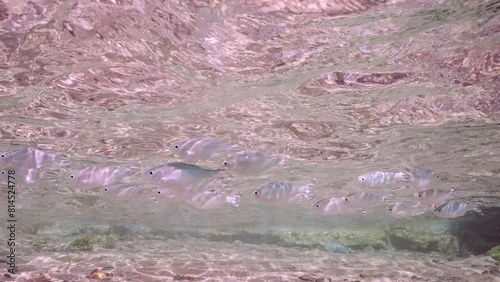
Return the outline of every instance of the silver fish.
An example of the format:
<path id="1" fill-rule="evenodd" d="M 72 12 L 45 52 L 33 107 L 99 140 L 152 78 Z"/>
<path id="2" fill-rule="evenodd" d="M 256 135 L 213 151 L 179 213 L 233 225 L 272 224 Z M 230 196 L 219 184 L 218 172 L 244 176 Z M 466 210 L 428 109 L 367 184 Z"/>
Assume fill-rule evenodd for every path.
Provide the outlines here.
<path id="1" fill-rule="evenodd" d="M 414 193 L 414 197 L 418 198 L 418 201 L 424 204 L 432 206 L 439 206 L 447 202 L 451 199 L 453 198 L 453 193 L 454 189 L 449 190 L 451 191 L 446 191 L 438 189 L 429 189 Z"/>
<path id="2" fill-rule="evenodd" d="M 408 175 L 406 173 L 402 172 L 395 173 L 391 172 L 377 171 L 372 171 L 361 175 L 358 177 L 358 181 L 362 184 L 369 187 L 378 187 L 387 185 L 392 183 L 395 181 L 404 181 L 408 179 Z"/>
<path id="3" fill-rule="evenodd" d="M 312 205 L 313 211 L 320 214 L 325 215 L 353 214 L 357 212 L 356 208 L 349 205 L 344 200 L 340 198 L 331 197 L 329 198 L 323 199 L 316 202 Z"/>
<path id="4" fill-rule="evenodd" d="M 379 205 L 383 204 L 383 202 L 388 198 L 385 196 L 381 196 L 366 192 L 355 192 L 341 198 L 344 201 L 350 206 L 354 208 L 361 209 L 365 209 Z"/>
<path id="5" fill-rule="evenodd" d="M 68 165 L 67 161 L 61 156 L 47 153 L 43 151 L 31 148 L 20 148 L 5 152 L 0 154 L 0 168 L 25 169 L 35 168 L 34 169 L 40 168 L 49 163 L 54 162 L 58 163 L 60 165 Z"/>
<path id="6" fill-rule="evenodd" d="M 136 200 L 142 195 L 146 195 L 145 191 L 146 190 L 136 185 L 120 183 L 116 183 L 108 186 L 105 186 L 100 189 L 102 196 L 112 201 L 129 200 Z"/>
<path id="7" fill-rule="evenodd" d="M 189 204 L 197 209 L 205 210 L 210 209 L 216 208 L 224 204 L 230 204 L 235 207 L 239 207 L 241 195 L 235 195 L 227 196 L 221 193 L 218 193 L 212 190 L 208 190 L 210 191 L 205 191 L 197 194 L 190 198 L 187 202 Z"/>
<path id="8" fill-rule="evenodd" d="M 408 171 L 409 179 L 409 186 L 412 188 L 418 188 L 423 189 L 427 188 L 440 179 L 438 178 L 440 178 L 438 174 L 428 169 L 420 168 L 418 168 L 411 170 L 407 168 L 405 169 Z"/>
<path id="9" fill-rule="evenodd" d="M 424 213 L 428 210 L 427 206 L 417 202 L 400 202 L 396 203 L 387 209 L 389 215 L 390 215 L 397 218 L 401 218 L 414 216 L 419 215 Z"/>
<path id="10" fill-rule="evenodd" d="M 16 172 L 11 176 L 13 176 L 16 182 L 20 182 L 26 184 L 31 184 L 39 181 L 48 177 L 50 175 L 56 176 L 54 174 L 48 171 L 45 171 L 41 169 L 31 168 L 22 168 L 20 169 L 13 169 L 12 171 Z M 2 170 L 0 173 L 2 175 L 7 175 L 8 170 Z"/>
<path id="11" fill-rule="evenodd" d="M 469 211 L 474 211 L 479 213 L 482 214 L 482 211 L 476 207 L 474 206 L 476 205 L 460 202 L 450 201 L 450 202 L 434 208 L 433 212 L 438 216 L 442 218 L 454 218 L 463 216 Z"/>
<path id="12" fill-rule="evenodd" d="M 167 188 L 173 190 L 194 190 L 201 186 L 204 186 L 215 180 L 219 177 L 219 172 L 215 170 L 204 169 L 204 168 L 194 165 L 183 163 L 170 163 L 158 166 L 145 172 L 145 176 L 151 181 L 156 184 L 161 188 Z"/>
<path id="13" fill-rule="evenodd" d="M 175 154 L 181 158 L 193 162 L 213 159 L 218 157 L 224 152 L 239 150 L 239 146 L 231 145 L 219 140 L 211 138 L 195 138 L 191 139 L 182 141 L 171 144 L 169 148 Z"/>
<path id="14" fill-rule="evenodd" d="M 281 158 L 268 156 L 260 153 L 249 153 L 241 152 L 224 161 L 223 164 L 226 167 L 231 171 L 236 174 L 248 176 L 252 176 L 261 174 L 265 172 L 274 166 L 283 165 L 284 161 Z"/>
<path id="15" fill-rule="evenodd" d="M 137 171 L 136 169 L 119 167 L 107 167 L 91 166 L 84 169 L 74 172 L 69 176 L 71 183 L 87 187 L 91 187 L 104 186 L 109 185 L 127 176 L 131 175 Z"/>
<path id="16" fill-rule="evenodd" d="M 285 182 L 270 182 L 263 185 L 252 191 L 252 194 L 257 200 L 271 204 L 280 204 L 284 205 L 293 204 L 297 204 L 304 201 L 310 200 L 314 198 L 314 183 L 309 183 L 303 186 L 294 186 L 293 184 Z"/>

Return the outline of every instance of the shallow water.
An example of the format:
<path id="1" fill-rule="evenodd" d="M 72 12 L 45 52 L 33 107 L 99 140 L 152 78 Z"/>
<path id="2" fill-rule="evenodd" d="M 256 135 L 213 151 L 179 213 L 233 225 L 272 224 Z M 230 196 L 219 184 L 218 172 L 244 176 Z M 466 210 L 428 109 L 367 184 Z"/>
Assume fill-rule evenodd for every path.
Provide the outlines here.
<path id="1" fill-rule="evenodd" d="M 294 281 L 305 273 L 334 281 L 408 281 L 485 281 L 498 279 L 498 264 L 484 255 L 485 247 L 474 249 L 453 232 L 464 222 L 479 219 L 470 213 L 462 219 L 444 220 L 429 213 L 400 221 L 387 215 L 382 207 L 355 215 L 324 216 L 313 213 L 310 204 L 276 207 L 257 202 L 249 193 L 268 181 L 286 181 L 303 185 L 316 178 L 316 199 L 364 190 L 392 197 L 392 201 L 414 200 L 412 191 L 399 182 L 382 188 L 362 188 L 356 177 L 371 170 L 403 171 L 404 167 L 426 167 L 442 176 L 434 188 L 455 189 L 455 199 L 473 203 L 486 210 L 500 207 L 500 72 L 499 3 L 492 1 L 296 1 L 290 0 L 206 1 L 34 1 L 0 0 L 0 152 L 27 146 L 67 156 L 71 166 L 49 165 L 50 177 L 32 184 L 17 183 L 17 208 L 18 282 L 47 271 L 54 279 L 84 281 L 92 269 L 112 266 L 113 281 L 162 281 L 175 279 L 219 281 Z M 229 206 L 203 212 L 184 205 L 156 204 L 149 195 L 116 201 L 100 196 L 100 189 L 85 189 L 69 183 L 69 172 L 89 165 L 138 167 L 141 172 L 167 162 L 180 161 L 168 148 L 172 142 L 201 136 L 214 137 L 249 151 L 290 158 L 283 167 L 277 167 L 260 176 L 236 176 L 224 170 L 219 189 L 243 195 L 240 209 Z M 84 236 L 96 239 L 94 251 L 75 253 L 66 248 L 71 240 Z M 328 253 L 323 247 L 336 242 L 354 251 L 348 254 Z M 155 188 L 138 174 L 126 180 L 154 193 Z M 426 237 L 430 243 L 424 247 L 411 243 L 408 233 Z M 222 160 L 197 163 L 206 168 L 221 168 Z M 119 236 L 115 246 L 102 247 L 110 235 Z M 1 227 L 7 225 L 7 213 L 1 212 Z M 494 233 L 488 243 L 499 243 Z M 2 227 L 2 238 L 9 235 Z"/>

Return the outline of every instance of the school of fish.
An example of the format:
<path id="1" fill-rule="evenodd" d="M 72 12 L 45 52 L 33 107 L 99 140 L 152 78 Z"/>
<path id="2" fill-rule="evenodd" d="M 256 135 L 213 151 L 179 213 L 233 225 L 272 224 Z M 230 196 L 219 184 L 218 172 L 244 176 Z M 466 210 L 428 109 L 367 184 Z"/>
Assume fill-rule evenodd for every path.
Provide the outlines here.
<path id="1" fill-rule="evenodd" d="M 232 145 L 218 139 L 200 137 L 173 143 L 169 147 L 172 153 L 185 162 L 171 162 L 150 168 L 141 173 L 138 167 L 101 166 L 93 165 L 77 169 L 70 169 L 71 164 L 67 157 L 32 148 L 18 148 L 0 154 L 0 177 L 10 170 L 14 170 L 16 180 L 26 184 L 31 184 L 44 179 L 49 179 L 56 176 L 50 168 L 56 166 L 67 172 L 67 181 L 74 189 L 99 189 L 100 194 L 110 202 L 134 199 L 141 196 L 152 199 L 159 204 L 184 204 L 200 210 L 210 210 L 226 205 L 238 208 L 242 198 L 252 198 L 259 203 L 277 206 L 284 205 L 303 205 L 319 215 L 364 214 L 379 206 L 386 206 L 386 213 L 395 218 L 403 218 L 421 215 L 430 212 L 441 218 L 454 218 L 464 216 L 468 211 L 482 212 L 473 204 L 454 200 L 453 189 L 443 190 L 432 187 L 440 180 L 439 174 L 424 168 L 405 168 L 404 171 L 394 172 L 376 170 L 365 173 L 357 177 L 361 190 L 347 195 L 331 196 L 317 199 L 314 191 L 315 179 L 303 184 L 276 181 L 265 183 L 251 190 L 232 194 L 225 193 L 221 187 L 225 185 L 223 173 L 244 177 L 249 177 L 261 175 L 272 169 L 282 166 L 289 157 L 268 156 L 262 153 L 245 151 L 238 145 Z M 413 191 L 413 201 L 393 202 L 394 195 L 377 195 L 362 188 L 377 188 L 386 187 L 394 183 L 403 183 L 405 191 Z M 203 161 L 218 161 L 222 156 L 227 158 L 220 163 L 220 168 L 215 170 L 204 168 L 192 163 Z M 127 182 L 128 177 L 139 175 L 148 185 Z"/>

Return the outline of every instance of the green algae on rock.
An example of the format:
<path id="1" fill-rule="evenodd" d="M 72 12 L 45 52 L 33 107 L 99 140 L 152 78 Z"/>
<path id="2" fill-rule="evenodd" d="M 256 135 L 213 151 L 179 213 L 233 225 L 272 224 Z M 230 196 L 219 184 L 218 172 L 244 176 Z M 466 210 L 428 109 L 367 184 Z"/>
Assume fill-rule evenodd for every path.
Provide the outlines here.
<path id="1" fill-rule="evenodd" d="M 386 234 L 382 231 L 375 230 L 367 231 L 345 231 L 341 232 L 329 231 L 303 232 L 295 232 L 286 234 L 282 234 L 281 239 L 283 246 L 312 246 L 319 245 L 323 248 L 327 246 L 333 242 L 337 242 L 350 249 L 357 250 L 362 250 L 368 247 L 371 247 L 376 250 L 388 249 L 388 242 Z"/>
<path id="2" fill-rule="evenodd" d="M 211 241 L 218 241 L 233 242 L 238 241 L 248 244 L 270 244 L 287 247 L 293 247 L 316 248 L 323 249 L 329 244 L 333 242 L 337 242 L 350 249 L 357 250 L 361 250 L 370 247 L 376 250 L 388 249 L 388 241 L 387 236 L 383 230 L 346 230 L 342 231 L 334 230 L 323 230 L 291 231 L 268 231 L 263 233 L 256 230 L 242 228 L 237 230 L 232 230 L 221 228 L 211 228 L 198 233 L 194 232 L 188 235 L 200 238 L 206 238 Z"/>
<path id="3" fill-rule="evenodd" d="M 498 246 L 497 246 L 488 251 L 486 254 L 487 255 L 494 259 L 498 261 L 500 261 L 500 245 Z"/>
<path id="4" fill-rule="evenodd" d="M 32 241 L 32 245 L 36 247 L 44 246 L 48 244 L 49 239 L 44 237 L 42 238 L 38 238 Z"/>
<path id="5" fill-rule="evenodd" d="M 104 241 L 103 246 L 103 248 L 108 249 L 114 249 L 116 245 L 116 243 L 120 238 L 120 236 L 114 233 L 108 235 Z"/>
<path id="6" fill-rule="evenodd" d="M 398 250 L 407 250 L 425 252 L 437 251 L 448 255 L 457 256 L 460 250 L 459 242 L 457 238 L 453 236 L 445 234 L 437 234 L 403 226 L 398 226 L 388 231 L 388 235 L 391 245 Z"/>
<path id="7" fill-rule="evenodd" d="M 93 250 L 93 246 L 96 242 L 96 240 L 91 238 L 85 237 L 83 238 L 79 238 L 72 241 L 68 244 L 67 249 L 72 252 L 87 251 L 91 251 Z"/>

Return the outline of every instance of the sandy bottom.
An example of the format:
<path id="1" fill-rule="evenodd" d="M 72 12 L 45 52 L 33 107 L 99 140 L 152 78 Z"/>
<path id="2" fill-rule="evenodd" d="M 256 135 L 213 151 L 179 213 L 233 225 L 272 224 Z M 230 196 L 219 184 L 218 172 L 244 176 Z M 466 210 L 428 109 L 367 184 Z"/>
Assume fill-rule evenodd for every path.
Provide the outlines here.
<path id="1" fill-rule="evenodd" d="M 24 242 L 18 252 L 18 273 L 10 277 L 2 276 L 0 280 L 7 281 L 99 281 L 90 279 L 89 274 L 97 267 L 108 273 L 108 281 L 289 281 L 470 281 L 500 281 L 499 263 L 488 257 L 450 258 L 438 254 L 380 251 L 345 254 L 333 253 L 320 250 L 293 249 L 262 245 L 244 244 L 238 241 L 231 243 L 207 241 L 196 239 L 119 241 L 113 250 L 98 248 L 91 252 L 70 253 L 61 251 L 61 247 L 67 245 L 68 239 L 52 242 L 41 249 L 34 248 L 29 241 Z"/>

